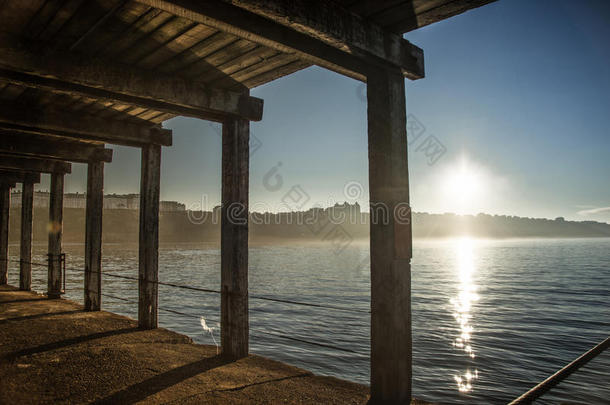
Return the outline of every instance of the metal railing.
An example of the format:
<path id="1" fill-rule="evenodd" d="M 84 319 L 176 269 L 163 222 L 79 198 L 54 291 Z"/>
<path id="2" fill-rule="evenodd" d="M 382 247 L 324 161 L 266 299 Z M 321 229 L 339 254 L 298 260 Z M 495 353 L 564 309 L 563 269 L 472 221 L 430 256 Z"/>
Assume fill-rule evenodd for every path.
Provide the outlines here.
<path id="1" fill-rule="evenodd" d="M 546 393 L 562 381 L 594 358 L 600 354 L 610 346 L 610 336 L 603 341 L 573 361 L 516 399 L 509 403 L 509 405 L 531 404 L 535 400 Z"/>

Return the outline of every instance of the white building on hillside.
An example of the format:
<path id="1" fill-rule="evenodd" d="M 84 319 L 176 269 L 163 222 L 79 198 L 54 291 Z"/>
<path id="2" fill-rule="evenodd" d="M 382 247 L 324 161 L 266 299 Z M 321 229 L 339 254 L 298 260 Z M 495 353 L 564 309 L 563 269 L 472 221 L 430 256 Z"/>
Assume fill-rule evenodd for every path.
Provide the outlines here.
<path id="1" fill-rule="evenodd" d="M 138 210 L 140 201 L 139 194 L 130 194 L 124 195 L 112 194 L 104 195 L 104 209 L 117 209 Z M 65 193 L 63 201 L 64 208 L 73 208 L 86 209 L 86 193 Z M 160 212 L 172 212 L 185 211 L 185 204 L 174 201 L 160 201 Z M 45 191 L 36 191 L 34 194 L 34 208 L 48 208 L 49 204 L 49 192 Z M 21 207 L 21 191 L 13 191 L 11 194 L 11 207 Z"/>

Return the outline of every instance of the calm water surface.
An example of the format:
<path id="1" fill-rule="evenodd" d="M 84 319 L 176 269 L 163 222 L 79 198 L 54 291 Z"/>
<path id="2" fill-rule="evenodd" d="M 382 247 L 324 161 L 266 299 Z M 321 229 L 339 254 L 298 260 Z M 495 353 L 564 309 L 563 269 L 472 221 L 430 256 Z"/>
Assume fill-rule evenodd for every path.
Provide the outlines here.
<path id="1" fill-rule="evenodd" d="M 443 403 L 505 403 L 519 395 L 610 335 L 610 239 L 485 241 L 467 239 L 415 242 L 412 268 L 414 356 L 414 396 Z M 299 244 L 250 247 L 250 294 L 345 307 L 357 310 L 352 312 L 298 306 L 250 299 L 251 352 L 303 367 L 319 374 L 330 375 L 367 384 L 369 376 L 369 290 L 368 243 L 354 244 L 338 253 L 328 244 Z M 214 338 L 219 341 L 218 325 L 220 301 L 218 295 L 160 286 L 159 307 L 191 314 L 186 316 L 160 311 L 160 325 L 191 336 L 199 343 L 214 344 L 210 334 L 202 330 L 198 317 L 203 316 L 214 329 Z M 165 246 L 160 253 L 160 280 L 218 290 L 220 282 L 220 253 L 218 249 L 197 245 Z M 557 403 L 561 400 L 583 403 L 610 403 L 610 351 L 606 352 L 543 397 L 539 403 Z M 105 245 L 103 265 L 106 272 L 137 276 L 137 246 Z M 103 276 L 103 292 L 137 301 L 136 282 Z M 69 270 L 66 297 L 82 302 L 82 271 Z M 103 301 L 104 309 L 134 317 L 138 316 L 136 305 L 105 297 Z M 348 349 L 359 353 L 343 352 L 271 336 L 278 333 Z M 66 245 L 69 268 L 82 268 L 82 245 Z M 46 268 L 34 267 L 33 283 L 36 290 L 46 291 Z M 35 261 L 44 262 L 45 246 L 35 246 Z M 12 263 L 10 283 L 17 284 L 18 266 Z M 18 246 L 10 246 L 12 259 L 18 258 Z"/>

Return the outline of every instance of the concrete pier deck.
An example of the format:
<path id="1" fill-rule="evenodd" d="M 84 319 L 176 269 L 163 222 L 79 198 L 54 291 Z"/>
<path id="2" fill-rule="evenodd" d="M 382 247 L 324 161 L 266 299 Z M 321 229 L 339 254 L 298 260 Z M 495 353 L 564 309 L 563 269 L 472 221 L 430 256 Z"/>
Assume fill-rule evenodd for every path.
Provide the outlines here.
<path id="1" fill-rule="evenodd" d="M 43 295 L 19 291 L 9 286 L 0 286 L 0 403 L 149 403 L 260 404 L 264 403 L 301 404 L 365 404 L 368 399 L 368 387 L 333 378 L 316 376 L 304 370 L 254 355 L 236 362 L 228 362 L 217 356 L 215 347 L 194 344 L 189 337 L 164 329 L 140 330 L 133 319 L 107 312 L 84 312 L 81 306 L 65 299 L 49 300 Z"/>

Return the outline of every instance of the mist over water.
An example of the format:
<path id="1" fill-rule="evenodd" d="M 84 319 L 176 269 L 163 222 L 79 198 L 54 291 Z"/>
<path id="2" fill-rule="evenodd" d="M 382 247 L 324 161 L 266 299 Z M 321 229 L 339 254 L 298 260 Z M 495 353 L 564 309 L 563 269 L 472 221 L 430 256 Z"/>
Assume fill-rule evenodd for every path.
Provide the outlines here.
<path id="1" fill-rule="evenodd" d="M 443 403 L 505 403 L 526 391 L 608 336 L 610 331 L 610 239 L 587 239 L 475 240 L 460 239 L 415 242 L 412 266 L 413 339 L 414 361 L 413 384 L 415 397 Z M 329 375 L 366 384 L 369 377 L 369 318 L 370 286 L 367 242 L 354 243 L 338 253 L 330 244 L 314 243 L 250 246 L 250 295 L 345 307 L 356 311 L 341 311 L 250 299 L 251 352 L 302 367 L 318 374 Z M 189 317 L 160 311 L 160 325 L 191 336 L 197 343 L 214 344 L 213 335 L 202 329 L 201 316 L 219 341 L 220 298 L 217 294 L 184 290 L 160 285 L 159 290 L 159 307 L 193 315 Z M 213 246 L 179 244 L 161 247 L 160 256 L 160 281 L 219 290 L 220 284 L 220 251 Z M 610 397 L 610 352 L 606 352 L 570 377 L 542 398 L 540 403 L 556 403 L 560 400 L 584 403 L 606 403 Z M 137 277 L 137 245 L 104 245 L 103 271 Z M 103 276 L 103 292 L 137 301 L 137 282 Z M 68 270 L 66 297 L 82 303 L 82 271 Z M 103 309 L 137 318 L 137 305 L 103 297 Z M 64 247 L 68 257 L 68 268 L 83 268 L 83 245 L 68 245 Z M 344 348 L 359 353 L 343 352 L 271 336 L 267 333 L 276 333 Z M 46 291 L 46 268 L 33 266 L 33 289 Z M 45 263 L 46 245 L 36 245 L 33 261 Z M 18 284 L 18 264 L 11 263 L 9 283 Z M 18 259 L 18 246 L 10 245 L 10 259 Z"/>

